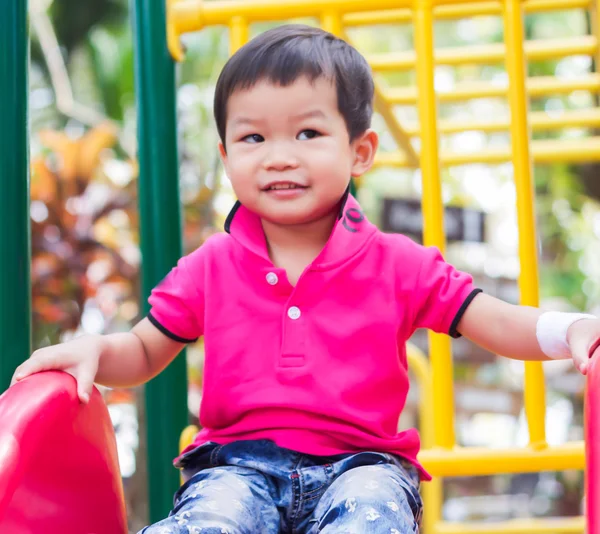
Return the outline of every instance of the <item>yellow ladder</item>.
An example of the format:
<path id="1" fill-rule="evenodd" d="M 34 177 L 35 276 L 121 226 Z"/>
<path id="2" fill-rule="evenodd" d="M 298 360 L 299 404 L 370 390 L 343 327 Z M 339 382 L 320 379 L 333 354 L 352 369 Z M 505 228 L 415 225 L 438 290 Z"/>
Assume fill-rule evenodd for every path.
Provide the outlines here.
<path id="1" fill-rule="evenodd" d="M 598 28 L 600 4 L 594 0 L 370 0 L 214 0 L 168 0 L 168 47 L 175 61 L 185 59 L 179 39 L 182 34 L 217 25 L 228 26 L 231 54 L 248 41 L 250 25 L 257 22 L 310 18 L 326 30 L 350 41 L 348 34 L 354 27 L 412 23 L 414 27 L 414 51 L 367 56 L 376 77 L 375 106 L 397 144 L 397 151 L 379 154 L 375 165 L 421 169 L 425 244 L 445 249 L 441 176 L 441 168 L 476 163 L 491 165 L 512 162 L 516 188 L 521 276 L 519 280 L 522 305 L 538 306 L 539 302 L 532 164 L 600 161 L 600 138 L 591 132 L 600 125 L 600 108 L 555 113 L 529 112 L 529 99 L 585 91 L 595 96 L 600 92 L 600 73 L 595 72 L 573 79 L 554 76 L 527 78 L 527 61 L 580 55 L 591 56 L 599 65 Z M 584 469 L 584 442 L 549 447 L 546 440 L 545 417 L 546 408 L 544 375 L 541 363 L 525 363 L 524 400 L 530 439 L 528 447 L 497 450 L 457 447 L 455 438 L 453 372 L 450 338 L 432 333 L 429 339 L 430 360 L 412 346 L 409 351 L 410 366 L 421 387 L 421 430 L 424 448 L 419 458 L 437 479 L 423 487 L 425 507 L 424 526 L 425 534 L 476 533 L 572 533 L 584 531 L 584 517 L 549 520 L 518 520 L 492 524 L 442 522 L 442 477 Z M 505 43 L 435 49 L 433 31 L 435 20 L 466 19 L 482 15 L 502 17 Z M 524 41 L 524 14 L 564 9 L 589 10 L 594 22 L 591 34 L 569 38 Z M 506 72 L 505 85 L 479 81 L 457 83 L 451 91 L 436 92 L 433 75 L 436 65 L 477 65 L 503 62 Z M 506 117 L 451 120 L 438 120 L 438 103 L 464 101 L 478 98 L 506 98 L 510 112 Z M 465 153 L 440 150 L 440 137 L 468 131 L 491 133 L 508 131 L 512 142 L 504 147 Z M 531 131 L 555 131 L 568 128 L 584 128 L 590 134 L 578 139 L 531 140 Z M 416 85 L 389 87 L 381 80 L 381 73 L 412 71 L 416 73 Z M 397 105 L 414 105 L 418 111 L 418 122 L 401 124 L 394 109 Z M 414 148 L 418 138 L 420 150 Z"/>

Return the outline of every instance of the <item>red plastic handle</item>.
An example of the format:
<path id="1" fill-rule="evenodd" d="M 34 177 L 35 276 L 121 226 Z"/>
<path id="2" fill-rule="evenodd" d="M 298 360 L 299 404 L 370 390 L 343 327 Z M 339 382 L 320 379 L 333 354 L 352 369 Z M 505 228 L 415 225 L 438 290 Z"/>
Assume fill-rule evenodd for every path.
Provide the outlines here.
<path id="1" fill-rule="evenodd" d="M 600 534 L 600 365 L 599 361 L 600 351 L 596 351 L 595 355 L 590 362 L 588 373 L 586 397 L 585 414 L 586 468 L 586 498 L 587 534 Z"/>

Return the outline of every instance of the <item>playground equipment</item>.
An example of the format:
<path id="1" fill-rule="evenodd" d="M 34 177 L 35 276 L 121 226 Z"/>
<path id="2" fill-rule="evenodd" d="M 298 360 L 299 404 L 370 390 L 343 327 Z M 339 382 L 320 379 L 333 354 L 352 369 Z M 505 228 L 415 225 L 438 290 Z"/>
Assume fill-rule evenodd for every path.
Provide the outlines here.
<path id="1" fill-rule="evenodd" d="M 424 242 L 445 249 L 441 179 L 441 167 L 474 163 L 494 164 L 512 161 L 516 188 L 521 270 L 520 282 L 521 304 L 535 306 L 539 304 L 532 164 L 600 161 L 600 138 L 591 134 L 575 141 L 564 139 L 531 141 L 530 131 L 555 130 L 572 127 L 592 129 L 600 125 L 600 110 L 566 111 L 559 115 L 529 111 L 529 99 L 584 90 L 595 95 L 600 91 L 600 73 L 592 73 L 578 78 L 526 77 L 527 60 L 583 55 L 591 56 L 598 66 L 598 26 L 600 3 L 592 0 L 371 0 L 269 0 L 233 1 L 167 0 L 136 0 L 134 9 L 139 127 L 141 236 L 144 261 L 143 292 L 145 296 L 181 255 L 174 104 L 175 84 L 173 60 L 185 59 L 179 36 L 213 25 L 228 25 L 232 53 L 245 43 L 253 22 L 311 17 L 332 33 L 348 38 L 347 28 L 359 25 L 414 23 L 414 51 L 368 58 L 376 74 L 376 108 L 398 144 L 398 152 L 380 154 L 376 164 L 422 169 Z M 586 525 L 584 517 L 550 520 L 527 520 L 493 524 L 441 522 L 441 477 L 586 468 L 584 442 L 551 447 L 546 443 L 544 378 L 541 363 L 525 363 L 525 406 L 531 443 L 523 449 L 489 450 L 455 446 L 451 346 L 448 337 L 430 334 L 430 361 L 413 351 L 409 359 L 424 392 L 422 419 L 424 449 L 419 457 L 437 479 L 424 487 L 425 508 L 424 529 L 427 534 L 474 533 L 581 533 Z M 6 189 L 0 197 L 0 213 L 6 218 L 0 230 L 0 249 L 7 257 L 0 280 L 0 346 L 4 347 L 0 364 L 0 380 L 5 387 L 15 367 L 30 353 L 28 289 L 27 131 L 26 126 L 26 17 L 24 3 L 10 2 L 0 6 L 0 78 L 4 97 L 0 101 L 0 113 L 13 127 L 1 134 L 0 169 Z M 177 437 L 185 425 L 185 369 L 182 357 L 147 387 L 147 411 L 168 416 L 149 418 L 148 446 L 152 522 L 167 515 L 178 480 L 169 463 L 177 450 Z M 435 49 L 432 29 L 435 20 L 468 18 L 480 15 L 500 16 L 504 25 L 504 44 Z M 561 9 L 588 9 L 594 21 L 591 34 L 575 38 L 524 42 L 524 14 Z M 586 414 L 588 487 L 587 533 L 600 533 L 598 482 L 600 474 L 597 446 L 600 371 L 596 362 L 590 369 Z M 457 84 L 451 92 L 435 93 L 434 66 L 504 63 L 508 80 L 504 86 L 477 82 Z M 488 120 L 438 120 L 437 102 L 507 97 L 510 115 Z M 465 131 L 510 132 L 511 145 L 470 153 L 440 151 L 440 136 Z M 380 71 L 406 71 L 415 68 L 416 86 L 386 87 L 377 75 Z M 416 104 L 419 124 L 400 124 L 393 110 L 396 104 Z M 12 390 L 2 396 L 1 404 L 12 402 Z M 421 142 L 418 154 L 411 141 L 417 136 Z M 8 475 L 0 463 L 0 478 Z"/>
<path id="2" fill-rule="evenodd" d="M 33 376 L 12 388 L 0 398 L 0 418 L 2 425 L 0 440 L 0 531 L 8 533 L 29 534 L 44 532 L 49 534 L 76 533 L 114 534 L 127 532 L 127 523 L 114 434 L 108 411 L 99 392 L 95 389 L 88 405 L 80 405 L 76 392 L 75 380 L 69 374 L 58 372 L 48 372 Z"/>

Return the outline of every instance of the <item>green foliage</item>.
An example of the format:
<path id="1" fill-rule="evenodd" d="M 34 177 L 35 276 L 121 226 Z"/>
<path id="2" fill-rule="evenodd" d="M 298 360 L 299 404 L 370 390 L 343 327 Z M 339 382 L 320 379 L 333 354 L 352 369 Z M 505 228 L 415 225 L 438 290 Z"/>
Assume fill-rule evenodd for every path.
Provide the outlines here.
<path id="1" fill-rule="evenodd" d="M 83 2 L 79 0 L 62 0 L 53 2 L 50 12 L 58 39 L 68 56 L 86 41 L 90 32 L 100 26 L 106 28 L 122 29 L 127 23 L 127 2 L 123 0 L 95 0 L 91 2 Z"/>

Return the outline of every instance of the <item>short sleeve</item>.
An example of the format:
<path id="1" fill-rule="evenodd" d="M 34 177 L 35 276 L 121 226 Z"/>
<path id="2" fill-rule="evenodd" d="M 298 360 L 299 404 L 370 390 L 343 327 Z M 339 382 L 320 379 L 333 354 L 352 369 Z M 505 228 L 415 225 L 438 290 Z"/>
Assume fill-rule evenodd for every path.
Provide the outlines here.
<path id="1" fill-rule="evenodd" d="M 183 343 L 190 343 L 196 341 L 203 333 L 204 298 L 201 290 L 202 280 L 202 271 L 201 258 L 198 258 L 196 252 L 191 255 L 180 259 L 178 263 L 161 282 L 153 290 L 149 298 L 151 307 L 148 318 L 162 333 L 174 340 Z"/>
<path id="2" fill-rule="evenodd" d="M 439 333 L 445 333 L 456 339 L 461 336 L 457 329 L 459 323 L 465 311 L 473 299 L 481 290 L 473 286 L 473 276 L 458 270 L 445 261 L 439 250 L 433 247 L 421 247 L 422 259 L 414 295 L 414 329 L 421 328 L 427 328 Z"/>

